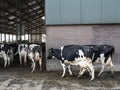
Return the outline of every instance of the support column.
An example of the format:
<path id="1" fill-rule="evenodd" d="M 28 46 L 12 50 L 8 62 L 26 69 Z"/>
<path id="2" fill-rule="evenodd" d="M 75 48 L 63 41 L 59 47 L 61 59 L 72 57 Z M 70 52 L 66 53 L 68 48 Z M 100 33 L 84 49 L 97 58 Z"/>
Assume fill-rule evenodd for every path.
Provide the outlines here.
<path id="1" fill-rule="evenodd" d="M 0 41 L 3 41 L 1 39 L 1 32 L 0 34 Z M 0 43 L 1 43 L 2 42 L 0 42 Z"/>
<path id="2" fill-rule="evenodd" d="M 5 38 L 4 43 L 6 43 L 6 31 L 5 18 L 5 1 L 7 0 L 3 0 L 3 8 L 2 6 L 3 12 L 3 26 L 4 38 L 4 40 Z"/>

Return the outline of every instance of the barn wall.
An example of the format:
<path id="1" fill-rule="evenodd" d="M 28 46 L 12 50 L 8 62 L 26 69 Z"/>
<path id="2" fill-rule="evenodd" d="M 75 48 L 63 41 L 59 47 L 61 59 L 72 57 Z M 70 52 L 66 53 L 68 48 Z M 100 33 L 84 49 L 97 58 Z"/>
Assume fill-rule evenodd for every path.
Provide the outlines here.
<path id="1" fill-rule="evenodd" d="M 114 61 L 113 61 L 115 64 L 115 70 L 120 70 L 120 56 L 119 58 L 120 54 L 120 25 L 76 25 L 72 26 L 73 25 L 69 26 L 46 26 L 46 31 L 47 41 L 46 45 L 47 43 L 47 49 L 46 49 L 48 53 L 48 49 L 52 47 L 55 48 L 59 48 L 64 45 L 73 44 L 83 45 L 86 44 L 98 44 L 96 45 L 107 44 L 112 45 L 116 48 L 115 49 Z M 60 61 L 53 59 L 55 60 L 47 60 L 47 70 L 57 70 L 62 68 L 59 62 Z"/>
<path id="2" fill-rule="evenodd" d="M 102 23 L 100 24 L 109 23 L 120 23 L 120 9 L 119 11 L 120 6 L 119 3 L 120 5 L 120 0 L 45 0 L 45 7 L 46 23 L 48 25 L 57 25 L 62 24 L 60 25 L 69 24 L 97 24 Z"/>

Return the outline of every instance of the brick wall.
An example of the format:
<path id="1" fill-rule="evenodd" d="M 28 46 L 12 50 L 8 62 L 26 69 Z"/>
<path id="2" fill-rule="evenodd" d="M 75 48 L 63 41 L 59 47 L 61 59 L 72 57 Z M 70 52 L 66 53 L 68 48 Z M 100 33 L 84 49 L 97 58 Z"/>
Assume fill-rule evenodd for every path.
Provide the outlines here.
<path id="1" fill-rule="evenodd" d="M 120 56 L 119 58 L 120 54 L 120 25 L 76 25 L 72 26 L 72 25 L 70 26 L 46 26 L 46 31 L 47 41 L 46 45 L 47 47 L 46 51 L 47 50 L 52 47 L 55 48 L 59 48 L 64 45 L 73 44 L 77 44 L 81 45 L 88 44 L 94 44 L 98 45 L 105 44 L 112 45 L 116 48 L 115 49 L 114 61 L 113 61 L 115 64 L 115 70 L 120 70 Z M 47 69 L 50 70 L 57 70 L 63 68 L 59 65 L 59 61 L 57 60 L 47 60 Z"/>

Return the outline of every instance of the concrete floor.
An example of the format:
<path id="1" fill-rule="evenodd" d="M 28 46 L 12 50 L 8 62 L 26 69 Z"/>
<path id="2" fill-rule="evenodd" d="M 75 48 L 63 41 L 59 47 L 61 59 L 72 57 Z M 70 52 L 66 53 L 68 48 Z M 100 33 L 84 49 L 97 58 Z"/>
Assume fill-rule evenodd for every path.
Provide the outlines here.
<path id="1" fill-rule="evenodd" d="M 74 72 L 74 76 L 69 76 L 68 72 L 67 71 L 66 77 L 62 78 L 60 76 L 62 72 L 60 71 L 49 71 L 42 72 L 44 71 L 39 71 L 39 68 L 33 73 L 30 72 L 30 67 L 27 67 L 11 66 L 6 68 L 0 67 L 0 90 L 111 90 L 115 89 L 120 90 L 120 72 L 116 72 L 112 75 L 111 76 L 110 72 L 105 72 L 100 76 L 102 77 L 97 77 L 97 73 L 98 74 L 96 71 L 96 76 L 95 80 L 91 81 L 89 81 L 90 77 L 88 74 L 89 73 L 86 73 L 79 79 L 76 78 L 77 74 L 77 72 Z"/>

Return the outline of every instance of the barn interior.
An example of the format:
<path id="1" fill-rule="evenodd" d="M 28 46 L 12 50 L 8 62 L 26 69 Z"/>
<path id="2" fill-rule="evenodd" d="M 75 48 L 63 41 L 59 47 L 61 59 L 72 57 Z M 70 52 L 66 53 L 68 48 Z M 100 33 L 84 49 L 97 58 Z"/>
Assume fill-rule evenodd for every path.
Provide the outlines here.
<path id="1" fill-rule="evenodd" d="M 19 58 L 18 56 L 14 57 L 16 58 L 14 62 L 9 66 L 5 68 L 3 66 L 3 61 L 0 57 L 0 90 L 77 90 L 120 90 L 120 72 L 114 72 L 113 76 L 109 71 L 105 71 L 100 78 L 97 76 L 98 72 L 96 72 L 95 76 L 95 80 L 91 81 L 89 81 L 90 78 L 89 73 L 85 73 L 80 79 L 76 78 L 78 74 L 77 68 L 76 67 L 72 67 L 72 71 L 75 71 L 71 77 L 67 71 L 66 76 L 67 77 L 61 78 L 60 76 L 62 73 L 62 68 L 60 65 L 59 61 L 55 59 L 46 61 L 45 57 L 45 53 L 48 49 L 52 47 L 57 48 L 65 44 L 72 44 L 70 43 L 77 44 L 101 44 L 106 43 L 112 45 L 113 45 L 117 48 L 115 54 L 115 58 L 114 62 L 116 62 L 117 66 L 114 66 L 119 70 L 120 70 L 119 59 L 120 51 L 119 47 L 120 43 L 120 24 L 118 25 L 75 25 L 73 24 L 71 25 L 63 24 L 67 22 L 70 20 L 73 20 L 71 23 L 74 23 L 74 18 L 76 18 L 72 16 L 81 14 L 79 12 L 81 11 L 75 7 L 82 8 L 76 5 L 80 4 L 75 2 L 84 2 L 84 3 L 83 7 L 86 3 L 86 6 L 84 8 L 88 11 L 88 14 L 84 14 L 89 17 L 91 21 L 95 18 L 91 18 L 91 15 L 94 16 L 94 9 L 95 9 L 97 13 L 99 8 L 96 8 L 96 7 L 99 3 L 97 2 L 106 2 L 105 6 L 112 6 L 109 2 L 110 2 L 118 1 L 117 3 L 115 2 L 116 6 L 113 5 L 114 9 L 109 8 L 105 9 L 105 15 L 107 12 L 110 16 L 106 16 L 111 19 L 111 15 L 112 16 L 117 20 L 115 16 L 113 14 L 109 14 L 109 10 L 112 11 L 112 10 L 116 11 L 117 10 L 116 5 L 120 6 L 118 0 L 46 0 L 48 17 L 46 14 L 47 19 L 49 19 L 46 25 L 46 30 L 45 27 L 45 0 L 0 0 L 0 43 L 23 43 L 23 42 L 27 43 L 36 42 L 41 43 L 42 41 L 43 59 L 43 70 L 48 70 L 46 71 L 39 71 L 39 67 L 38 65 L 35 71 L 36 72 L 31 73 L 30 62 L 27 63 L 30 65 L 24 66 L 19 66 Z M 63 25 L 64 26 L 60 25 L 57 26 L 58 21 L 59 21 L 57 17 L 61 16 L 63 14 L 59 14 L 58 8 L 59 10 L 59 8 L 63 9 L 64 13 L 63 17 L 63 21 L 67 21 L 62 23 Z M 47 33 L 47 47 L 45 51 L 45 47 L 46 42 L 45 37 L 46 31 Z M 70 2 L 75 3 L 75 6 L 71 6 Z M 98 4 L 91 4 L 91 2 L 95 2 Z M 89 6 L 96 6 L 94 8 Z M 74 11 L 80 14 L 75 13 L 73 14 Z M 90 35 L 87 38 L 86 35 Z M 73 11 L 70 9 L 73 8 Z M 72 14 L 69 14 L 69 12 L 72 13 Z M 115 13 L 115 14 L 119 16 L 119 15 Z M 88 5 L 88 10 L 87 7 Z M 53 12 L 50 11 L 52 10 Z M 69 19 L 66 18 L 71 18 Z"/>
<path id="2" fill-rule="evenodd" d="M 12 43 L 17 42 L 18 44 L 21 43 L 38 43 L 42 44 L 42 49 L 44 54 L 42 55 L 45 56 L 45 19 L 44 4 L 44 0 L 0 0 L 0 43 Z M 44 59 L 46 57 L 42 58 Z M 45 62 L 45 61 L 46 60 L 42 61 Z M 19 63 L 19 60 L 18 61 Z M 45 68 L 45 65 L 44 66 Z"/>
<path id="3" fill-rule="evenodd" d="M 0 0 L 0 39 L 1 43 L 12 42 L 16 42 L 25 40 L 29 42 L 35 42 L 33 41 L 41 42 L 42 40 L 42 35 L 45 34 L 45 23 L 44 16 L 45 18 L 44 7 L 44 0 Z"/>

